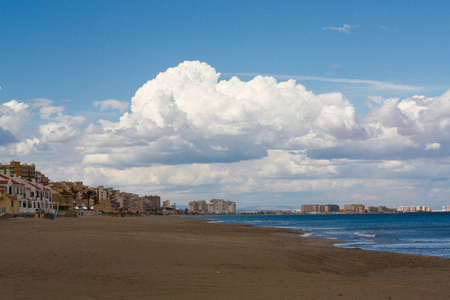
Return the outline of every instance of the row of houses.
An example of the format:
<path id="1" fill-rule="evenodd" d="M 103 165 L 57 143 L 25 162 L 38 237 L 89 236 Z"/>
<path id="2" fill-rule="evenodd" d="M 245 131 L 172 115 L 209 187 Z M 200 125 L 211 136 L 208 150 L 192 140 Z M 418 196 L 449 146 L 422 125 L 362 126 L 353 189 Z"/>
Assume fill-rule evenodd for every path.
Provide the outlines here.
<path id="1" fill-rule="evenodd" d="M 83 182 L 70 182 L 62 181 L 62 182 L 52 182 L 52 190 L 59 192 L 59 196 L 65 199 L 58 199 L 58 202 L 61 203 L 60 210 L 90 210 L 108 212 L 122 212 L 145 213 L 153 213 L 161 210 L 161 200 L 159 195 L 152 195 L 140 196 L 136 194 L 121 191 L 117 189 L 100 186 L 94 188 L 83 185 Z"/>
<path id="2" fill-rule="evenodd" d="M 17 176 L 15 174 L 11 175 L 9 171 L 0 170 L 0 215 L 7 214 L 55 214 L 58 210 L 58 203 L 52 201 L 52 190 L 50 187 L 42 185 L 36 182 L 36 180 L 28 181 Z"/>
<path id="3" fill-rule="evenodd" d="M 36 170 L 35 165 L 22 164 L 17 161 L 12 161 L 7 165 L 0 164 L 0 216 L 7 214 L 21 214 L 25 215 L 38 214 L 65 214 L 68 212 L 85 211 L 86 210 L 108 212 L 118 212 L 149 213 L 161 210 L 161 198 L 157 195 L 148 195 L 142 197 L 136 194 L 124 192 L 116 189 L 100 186 L 96 188 L 92 187 L 86 186 L 81 181 L 75 182 L 52 182 L 45 176 Z M 166 209 L 174 209 L 176 205 L 170 205 L 170 201 L 166 199 L 165 204 L 171 206 Z"/>

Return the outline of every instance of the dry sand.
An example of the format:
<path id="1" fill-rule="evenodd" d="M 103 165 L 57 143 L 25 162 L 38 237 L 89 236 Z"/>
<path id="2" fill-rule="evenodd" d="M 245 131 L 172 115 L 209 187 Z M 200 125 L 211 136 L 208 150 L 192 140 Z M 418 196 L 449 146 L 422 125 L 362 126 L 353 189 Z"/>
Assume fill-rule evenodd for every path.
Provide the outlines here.
<path id="1" fill-rule="evenodd" d="M 117 217 L 97 216 L 95 217 L 59 218 L 52 220 L 26 219 L 12 219 L 0 220 L 0 299 L 7 299 L 450 299 L 450 259 L 376 252 L 353 249 L 343 249 L 327 246 L 327 240 L 299 237 L 299 232 L 277 229 L 231 225 L 209 224 L 205 220 L 181 217 L 156 216 L 123 218 Z"/>

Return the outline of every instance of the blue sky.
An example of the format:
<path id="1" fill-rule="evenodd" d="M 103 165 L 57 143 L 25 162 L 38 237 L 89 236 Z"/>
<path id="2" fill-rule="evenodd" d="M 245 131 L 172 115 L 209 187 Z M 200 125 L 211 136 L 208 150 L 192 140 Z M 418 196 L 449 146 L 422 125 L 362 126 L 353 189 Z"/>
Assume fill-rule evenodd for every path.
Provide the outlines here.
<path id="1" fill-rule="evenodd" d="M 43 97 L 54 101 L 71 100 L 79 104 L 111 98 L 128 101 L 141 85 L 161 72 L 186 60 L 206 61 L 224 75 L 246 73 L 376 80 L 421 87 L 428 90 L 433 97 L 443 92 L 448 86 L 449 23 L 447 14 L 450 4 L 446 1 L 283 1 L 263 3 L 259 1 L 132 1 L 2 1 L 1 35 L 2 71 L 0 76 L 2 91 L 0 95 L 4 100 Z M 331 91 L 338 87 L 321 82 L 303 81 L 305 85 L 318 92 Z M 344 23 L 352 26 L 348 34 L 333 30 L 324 30 L 325 27 L 343 27 Z M 364 98 L 363 93 L 355 93 L 358 100 Z"/>
<path id="2" fill-rule="evenodd" d="M 431 184 L 411 183 L 427 159 L 438 165 L 447 159 L 447 134 L 429 130 L 436 133 L 434 140 L 426 140 L 427 130 L 411 133 L 411 128 L 425 128 L 423 119 L 416 125 L 418 111 L 433 110 L 428 102 L 410 98 L 416 95 L 439 99 L 446 110 L 446 91 L 450 88 L 449 1 L 129 1 L 0 1 L 0 102 L 3 106 L 3 152 L 0 156 L 2 163 L 14 158 L 29 162 L 33 161 L 55 180 L 68 180 L 61 171 L 54 171 L 58 164 L 70 164 L 76 171 L 73 176 L 90 184 L 118 185 L 116 181 L 87 169 L 95 156 L 122 152 L 112 142 L 108 151 L 103 146 L 90 147 L 86 144 L 95 130 L 116 131 L 109 139 L 120 139 L 124 129 L 151 119 L 157 123 L 156 127 L 149 126 L 148 131 L 159 132 L 157 149 L 151 146 L 152 158 L 136 159 L 128 166 L 108 156 L 101 167 L 117 170 L 116 177 L 128 176 L 132 167 L 143 166 L 142 173 L 157 169 L 154 182 L 119 184 L 121 188 L 143 194 L 157 192 L 182 203 L 199 198 L 223 197 L 249 204 L 279 197 L 280 204 L 299 204 L 300 199 L 330 202 L 357 201 L 364 192 L 352 193 L 351 188 L 339 190 L 340 199 L 335 199 L 325 190 L 317 188 L 327 180 L 361 180 L 367 183 L 372 179 L 348 170 L 363 170 L 361 159 L 374 166 L 373 176 L 387 192 L 378 194 L 375 187 L 367 201 L 389 204 L 397 200 L 402 203 L 430 201 L 433 207 L 446 204 L 435 191 L 444 187 L 433 182 L 449 175 L 445 173 L 424 175 Z M 210 69 L 200 64 L 176 67 L 187 60 L 203 62 L 221 74 L 218 80 L 228 81 L 226 96 L 236 99 L 244 92 L 254 103 L 262 95 L 249 95 L 250 82 L 259 75 L 277 79 L 278 83 L 293 79 L 315 96 L 338 91 L 343 99 L 322 97 L 327 110 L 313 112 L 306 118 L 317 120 L 307 126 L 298 119 L 303 108 L 289 116 L 290 110 L 278 113 L 293 118 L 305 132 L 301 135 L 285 128 L 275 134 L 272 141 L 264 140 L 256 129 L 269 123 L 250 119 L 245 123 L 240 117 L 264 119 L 267 115 L 258 110 L 242 110 L 239 105 L 211 132 L 212 125 L 206 125 L 208 113 L 202 115 L 188 105 L 197 98 L 191 95 L 172 101 L 159 99 L 159 104 L 176 105 L 172 117 L 188 114 L 186 125 L 171 123 L 170 128 L 191 128 L 180 135 L 161 130 L 169 126 L 145 108 L 152 95 L 132 98 L 145 83 L 164 73 L 167 83 L 159 81 L 153 85 L 169 90 L 167 81 L 180 88 L 172 91 L 176 95 L 193 82 L 180 82 L 187 73 L 212 74 Z M 320 169 L 327 164 L 317 158 L 328 159 L 328 172 L 299 176 L 298 170 L 282 172 L 269 161 L 275 172 L 263 178 L 254 174 L 247 179 L 241 172 L 242 164 L 273 158 L 278 164 L 283 154 L 275 151 L 303 151 L 308 164 Z M 177 168 L 178 172 L 198 175 L 198 166 L 218 172 L 217 181 L 192 186 L 192 182 L 161 177 L 166 168 Z M 394 149 L 376 142 L 373 126 L 376 122 L 385 133 L 394 128 L 404 144 Z M 277 181 L 305 187 L 301 189 L 284 186 L 285 193 L 266 190 L 270 199 L 262 199 L 257 192 L 269 183 L 267 177 L 276 177 Z M 222 166 L 242 184 L 240 194 L 219 179 Z M 324 121 L 343 112 L 350 118 L 343 123 L 349 132 L 343 133 Z M 218 104 L 223 97 L 192 89 L 198 98 L 209 97 Z M 379 151 L 372 153 L 357 143 L 368 139 Z M 246 133 L 247 138 L 246 152 L 239 146 L 244 141 L 228 137 Z M 249 84 L 231 87 L 230 79 L 234 76 Z M 156 137 L 139 136 L 140 144 L 153 142 Z M 282 146 L 273 146 L 277 135 L 286 136 Z M 411 188 L 401 193 L 392 186 L 411 184 Z M 384 166 L 396 166 L 396 171 L 378 173 Z M 61 138 L 49 137 L 55 128 L 60 128 Z M 167 147 L 168 135 L 174 152 L 167 157 Z M 272 90 L 270 82 L 260 83 L 256 87 Z M 197 150 L 186 153 L 178 149 L 190 145 Z M 178 82 L 166 72 L 174 67 Z M 421 195 L 408 202 L 412 190 Z M 73 145 L 62 137 L 80 139 Z M 196 130 L 209 129 L 200 139 Z M 187 143 L 175 146 L 175 136 Z M 279 104 L 290 104 L 287 96 Z M 102 119 L 116 124 L 97 123 Z M 246 90 L 234 94 L 238 87 Z M 12 99 L 18 103 L 12 110 Z M 218 133 L 218 127 L 229 130 Z M 398 98 L 397 104 L 387 99 Z M 317 145 L 318 136 L 324 144 Z M 341 107 L 339 113 L 331 109 Z M 205 148 L 218 150 L 210 153 Z M 304 142 L 313 136 L 316 140 Z M 291 162 L 297 159 L 284 157 Z M 396 190 L 388 195 L 388 189 Z"/>

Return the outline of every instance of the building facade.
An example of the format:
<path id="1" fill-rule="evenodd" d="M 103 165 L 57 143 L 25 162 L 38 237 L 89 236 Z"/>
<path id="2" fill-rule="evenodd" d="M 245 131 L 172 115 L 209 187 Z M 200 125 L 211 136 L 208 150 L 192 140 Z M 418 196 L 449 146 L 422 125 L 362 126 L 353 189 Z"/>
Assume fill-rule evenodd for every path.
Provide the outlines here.
<path id="1" fill-rule="evenodd" d="M 7 168 L 6 174 L 1 169 L 0 178 L 0 187 L 3 187 L 9 195 L 16 196 L 20 204 L 19 214 L 26 214 L 57 213 L 58 208 L 58 204 L 52 201 L 52 190 L 48 187 L 38 184 L 34 179 L 31 182 L 16 176 L 15 174 L 11 176 Z"/>
<path id="2" fill-rule="evenodd" d="M 345 206 L 344 204 L 344 209 L 343 209 L 345 213 L 347 213 L 362 214 L 366 212 L 365 205 L 361 204 L 346 204 Z"/>
<path id="3" fill-rule="evenodd" d="M 36 172 L 35 165 L 33 164 L 25 164 L 27 163 L 22 164 L 18 161 L 11 161 L 10 164 L 5 164 L 7 165 L 0 164 L 0 169 L 3 170 L 4 175 L 8 169 L 11 176 L 16 175 L 16 176 L 28 181 L 31 181 L 36 178 Z"/>
<path id="4" fill-rule="evenodd" d="M 334 204 L 307 204 L 305 205 L 301 205 L 301 213 L 306 214 L 321 214 L 332 213 L 336 213 L 340 211 L 340 207 L 338 205 Z"/>
<path id="5" fill-rule="evenodd" d="M 193 201 L 189 202 L 188 207 L 188 211 L 196 213 L 222 214 L 231 214 L 236 213 L 236 202 L 232 201 L 226 201 L 222 199 L 212 199 L 209 204 L 205 200 Z"/>

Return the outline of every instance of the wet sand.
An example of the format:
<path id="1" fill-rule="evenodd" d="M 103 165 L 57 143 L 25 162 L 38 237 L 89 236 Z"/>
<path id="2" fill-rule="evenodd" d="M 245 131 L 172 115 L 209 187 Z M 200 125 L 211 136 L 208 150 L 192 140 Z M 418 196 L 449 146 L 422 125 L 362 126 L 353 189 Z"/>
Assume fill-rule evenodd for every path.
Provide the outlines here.
<path id="1" fill-rule="evenodd" d="M 94 217 L 60 218 L 53 220 L 25 219 L 0 219 L 0 299 L 7 299 L 450 299 L 450 258 L 443 258 L 397 254 L 330 247 L 328 240 L 299 237 L 299 232 L 286 230 L 235 225 L 210 224 L 206 220 L 181 217 L 158 216 L 121 218 L 117 217 L 98 216 Z"/>

